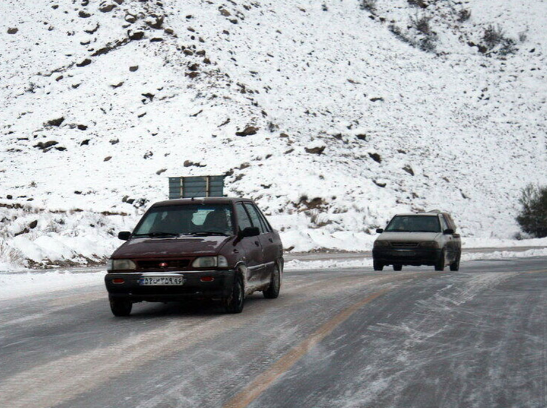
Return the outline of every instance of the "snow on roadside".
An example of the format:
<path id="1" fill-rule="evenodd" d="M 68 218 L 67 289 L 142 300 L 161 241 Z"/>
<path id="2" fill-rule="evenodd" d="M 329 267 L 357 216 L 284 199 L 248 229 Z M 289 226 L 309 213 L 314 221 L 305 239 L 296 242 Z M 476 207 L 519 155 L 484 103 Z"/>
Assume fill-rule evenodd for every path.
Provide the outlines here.
<path id="1" fill-rule="evenodd" d="M 361 258 L 363 259 L 342 260 L 336 259 L 326 260 L 308 261 L 292 260 L 285 263 L 284 271 L 288 271 L 298 270 L 321 269 L 344 268 L 371 267 L 372 265 L 372 258 Z"/>
<path id="2" fill-rule="evenodd" d="M 521 258 L 534 257 L 547 256 L 547 248 L 542 248 L 540 249 L 532 249 L 524 251 L 519 252 L 507 251 L 496 251 L 488 253 L 462 253 L 462 261 L 483 260 L 499 259 L 514 258 Z"/>
<path id="3" fill-rule="evenodd" d="M 35 272 L 23 270 L 8 273 L 0 271 L 0 285 L 3 289 L 0 293 L 0 301 L 16 298 L 21 296 L 38 295 L 54 291 L 102 284 L 105 273 L 104 269 L 95 268 L 88 270 L 81 269 L 73 270 L 63 270 L 48 272 Z M 372 257 L 364 257 L 360 259 L 344 260 L 336 259 L 312 261 L 291 260 L 285 263 L 285 271 L 291 271 L 320 269 L 353 268 L 372 267 Z M 488 253 L 462 253 L 462 261 L 483 260 L 547 256 L 547 248 L 542 249 L 533 249 L 521 252 L 499 251 Z M 10 269 L 8 264 L 0 263 L 0 270 Z"/>
<path id="4" fill-rule="evenodd" d="M 105 273 L 105 270 L 94 269 L 93 270 L 84 272 L 78 272 L 65 270 L 41 273 L 31 272 L 9 273 L 0 273 L 0 285 L 3 289 L 0 293 L 0 300 L 7 300 L 23 296 L 38 295 L 58 290 L 63 290 L 71 288 L 78 288 L 98 284 L 102 284 Z"/>
<path id="5" fill-rule="evenodd" d="M 360 259 L 344 260 L 336 259 L 326 260 L 308 261 L 292 260 L 285 263 L 285 271 L 320 269 L 345 268 L 349 268 L 372 267 L 372 257 L 364 257 Z M 518 252 L 510 251 L 497 251 L 485 253 L 469 253 L 463 252 L 461 260 L 464 262 L 478 260 L 488 260 L 514 258 L 521 258 L 547 256 L 547 248 L 533 249 Z"/>

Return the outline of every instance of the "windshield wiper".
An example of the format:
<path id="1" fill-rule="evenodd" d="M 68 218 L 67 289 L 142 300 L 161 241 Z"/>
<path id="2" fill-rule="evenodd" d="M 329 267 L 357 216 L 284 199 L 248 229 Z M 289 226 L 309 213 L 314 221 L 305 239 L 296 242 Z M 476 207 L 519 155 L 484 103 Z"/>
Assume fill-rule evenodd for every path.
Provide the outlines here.
<path id="1" fill-rule="evenodd" d="M 200 231 L 198 232 L 194 232 L 190 234 L 193 235 L 198 236 L 202 235 L 205 236 L 212 235 L 225 236 L 229 236 L 229 234 L 223 232 L 213 231 Z"/>
<path id="2" fill-rule="evenodd" d="M 180 235 L 176 233 L 162 232 L 149 232 L 151 233 L 141 234 L 134 234 L 135 237 L 143 236 L 154 237 L 176 237 Z"/>

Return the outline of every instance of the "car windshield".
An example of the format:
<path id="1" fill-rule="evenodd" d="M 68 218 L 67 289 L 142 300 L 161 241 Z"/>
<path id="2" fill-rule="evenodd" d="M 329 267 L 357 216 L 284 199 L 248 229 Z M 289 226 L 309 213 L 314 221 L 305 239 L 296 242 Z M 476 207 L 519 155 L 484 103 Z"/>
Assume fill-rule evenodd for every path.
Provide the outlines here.
<path id="1" fill-rule="evenodd" d="M 395 232 L 440 232 L 440 225 L 438 217 L 434 216 L 414 216 L 395 216 L 390 222 L 384 231 Z"/>
<path id="2" fill-rule="evenodd" d="M 232 207 L 226 204 L 216 205 L 210 205 L 190 204 L 188 205 L 177 205 L 156 207 L 147 212 L 134 231 L 133 236 L 164 237 L 175 237 L 181 235 L 234 235 Z"/>

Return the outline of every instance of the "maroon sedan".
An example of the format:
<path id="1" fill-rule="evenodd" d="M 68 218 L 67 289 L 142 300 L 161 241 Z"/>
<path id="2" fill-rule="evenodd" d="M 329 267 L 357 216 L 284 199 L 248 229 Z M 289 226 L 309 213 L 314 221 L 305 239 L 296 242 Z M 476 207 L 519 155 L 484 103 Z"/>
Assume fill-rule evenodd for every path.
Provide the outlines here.
<path id="1" fill-rule="evenodd" d="M 105 278 L 112 312 L 116 316 L 130 315 L 133 303 L 143 301 L 158 302 L 177 301 L 190 298 L 220 300 L 228 313 L 240 313 L 243 309 L 245 296 L 261 290 L 268 299 L 278 298 L 283 270 L 283 248 L 279 235 L 270 225 L 263 214 L 251 200 L 238 198 L 200 198 L 163 201 L 153 205 L 144 215 L 133 232 L 120 232 L 118 237 L 126 242 L 114 252 L 108 262 L 108 273 Z"/>

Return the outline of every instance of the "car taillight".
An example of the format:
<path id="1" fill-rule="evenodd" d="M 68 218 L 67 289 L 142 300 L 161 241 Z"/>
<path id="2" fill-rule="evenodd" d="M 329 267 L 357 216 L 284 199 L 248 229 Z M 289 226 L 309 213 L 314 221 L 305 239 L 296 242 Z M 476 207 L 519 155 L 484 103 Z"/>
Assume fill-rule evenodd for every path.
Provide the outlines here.
<path id="1" fill-rule="evenodd" d="M 112 283 L 117 284 L 121 284 L 125 283 L 124 279 L 122 278 L 114 278 L 113 280 L 112 278 Z"/>

